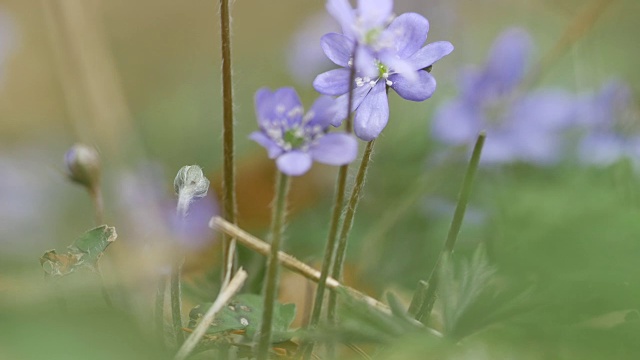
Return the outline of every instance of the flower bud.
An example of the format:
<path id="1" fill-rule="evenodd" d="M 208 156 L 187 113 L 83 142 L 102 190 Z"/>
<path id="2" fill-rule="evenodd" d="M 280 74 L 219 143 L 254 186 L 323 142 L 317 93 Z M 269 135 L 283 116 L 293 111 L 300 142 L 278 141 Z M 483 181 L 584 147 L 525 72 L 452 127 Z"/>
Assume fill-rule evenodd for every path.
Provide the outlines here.
<path id="1" fill-rule="evenodd" d="M 202 169 L 196 165 L 189 166 L 185 166 L 180 169 L 174 181 L 174 188 L 176 193 L 179 197 L 178 204 L 178 211 L 182 216 L 186 216 L 188 208 L 192 200 L 206 196 L 210 182 L 204 175 Z"/>
<path id="2" fill-rule="evenodd" d="M 65 163 L 67 170 L 67 175 L 69 179 L 86 187 L 91 189 L 97 187 L 100 181 L 101 169 L 101 164 L 100 157 L 95 148 L 81 144 L 75 144 L 72 148 L 67 151 L 65 155 Z"/>

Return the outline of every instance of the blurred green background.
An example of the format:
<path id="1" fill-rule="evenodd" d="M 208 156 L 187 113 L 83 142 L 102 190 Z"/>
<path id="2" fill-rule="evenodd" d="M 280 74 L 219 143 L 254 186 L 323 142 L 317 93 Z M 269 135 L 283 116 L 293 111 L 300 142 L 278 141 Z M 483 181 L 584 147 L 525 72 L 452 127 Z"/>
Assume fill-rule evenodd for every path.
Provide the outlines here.
<path id="1" fill-rule="evenodd" d="M 148 325 L 154 284 L 149 282 L 147 251 L 158 237 L 167 237 L 157 202 L 138 202 L 136 196 L 150 192 L 171 202 L 173 176 L 182 165 L 200 164 L 218 189 L 222 159 L 222 122 L 218 3 L 210 0 L 170 1 L 0 0 L 0 358 L 5 359 L 159 359 L 168 356 L 153 343 Z M 404 360 L 433 350 L 433 358 L 638 358 L 638 327 L 636 323 L 610 321 L 594 328 L 577 326 L 604 315 L 639 309 L 640 278 L 637 266 L 640 249 L 640 197 L 637 171 L 625 160 L 608 168 L 589 168 L 570 160 L 545 168 L 522 164 L 480 170 L 456 253 L 463 256 L 484 243 L 502 282 L 518 289 L 534 288 L 527 311 L 458 346 L 403 339 L 387 356 Z M 636 0 L 484 0 L 396 0 L 396 12 L 417 11 L 430 20 L 429 42 L 446 40 L 457 49 L 432 70 L 439 87 L 432 99 L 414 104 L 390 95 L 391 119 L 378 144 L 351 237 L 347 267 L 347 283 L 377 297 L 390 288 L 408 302 L 417 281 L 428 277 L 447 231 L 466 164 L 465 151 L 449 151 L 445 161 L 434 160 L 447 149 L 430 138 L 429 117 L 439 104 L 456 95 L 456 80 L 462 66 L 482 64 L 495 37 L 507 27 L 518 26 L 530 31 L 537 49 L 534 61 L 549 52 L 579 15 L 595 3 L 605 4 L 593 24 L 543 72 L 538 85 L 559 87 L 575 93 L 594 91 L 611 77 L 626 80 L 638 100 L 640 77 L 637 68 L 640 57 L 640 3 Z M 261 237 L 266 233 L 274 170 L 263 149 L 246 138 L 256 128 L 252 96 L 259 87 L 295 86 L 306 105 L 317 96 L 311 85 L 314 75 L 329 68 L 306 57 L 319 49 L 319 36 L 336 27 L 324 14 L 323 0 L 237 1 L 233 3 L 233 54 L 240 224 Z M 123 286 L 130 298 L 128 311 L 109 311 L 85 283 L 67 287 L 44 283 L 38 259 L 47 249 L 62 249 L 93 224 L 92 206 L 83 190 L 65 181 L 63 155 L 75 141 L 95 145 L 102 154 L 107 224 L 117 227 L 119 236 L 112 254 L 107 251 L 108 273 L 134 279 Z M 295 180 L 286 251 L 318 267 L 324 250 L 335 169 L 316 165 L 310 175 Z M 188 258 L 185 312 L 188 306 L 216 295 L 219 248 L 211 231 L 212 246 L 192 252 Z M 300 279 L 284 271 L 282 301 L 295 301 L 303 314 L 308 295 Z M 253 279 L 246 291 L 259 291 L 261 259 L 246 252 L 242 255 Z M 61 312 L 53 294 L 78 300 L 84 305 Z M 304 30 L 318 37 L 299 39 Z M 155 168 L 152 179 L 144 177 L 149 167 Z"/>

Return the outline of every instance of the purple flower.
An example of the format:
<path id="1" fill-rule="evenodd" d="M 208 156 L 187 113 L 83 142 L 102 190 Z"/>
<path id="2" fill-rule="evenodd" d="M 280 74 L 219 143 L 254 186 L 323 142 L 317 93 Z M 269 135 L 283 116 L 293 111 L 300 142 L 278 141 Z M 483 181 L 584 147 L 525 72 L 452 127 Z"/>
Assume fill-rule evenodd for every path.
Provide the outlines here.
<path id="1" fill-rule="evenodd" d="M 600 166 L 608 166 L 626 157 L 632 160 L 635 166 L 640 168 L 640 133 L 638 112 L 633 106 L 632 92 L 628 85 L 619 81 L 612 80 L 604 85 L 599 92 L 586 95 L 581 97 L 578 102 L 578 112 L 576 121 L 587 129 L 587 133 L 579 144 L 578 153 L 579 159 L 584 163 Z"/>
<path id="2" fill-rule="evenodd" d="M 424 101 L 432 96 L 436 87 L 436 82 L 427 69 L 437 61 L 450 53 L 454 49 L 450 42 L 442 41 L 424 46 L 429 29 L 429 22 L 421 15 L 414 13 L 405 13 L 391 20 L 393 0 L 359 0 L 357 9 L 352 9 L 347 0 L 328 0 L 327 5 L 328 12 L 341 24 L 343 34 L 329 33 L 322 37 L 321 45 L 328 58 L 341 68 L 328 71 L 317 76 L 313 83 L 316 90 L 325 95 L 339 96 L 336 102 L 338 110 L 330 123 L 338 127 L 348 114 L 347 110 L 349 94 L 350 67 L 356 66 L 352 111 L 357 111 L 354 120 L 354 129 L 357 136 L 367 142 L 377 138 L 388 122 L 389 110 L 387 94 L 388 88 L 394 89 L 402 98 L 413 101 Z M 356 43 L 355 65 L 353 53 Z"/>
<path id="3" fill-rule="evenodd" d="M 261 130 L 251 134 L 250 138 L 267 149 L 269 158 L 276 159 L 277 168 L 283 173 L 292 176 L 302 175 L 310 169 L 313 160 L 330 165 L 344 165 L 353 161 L 357 155 L 358 145 L 354 137 L 343 133 L 327 133 L 330 123 L 336 112 L 335 102 L 331 97 L 322 96 L 317 99 L 309 111 L 305 114 L 297 93 L 293 88 L 282 88 L 272 92 L 266 88 L 262 88 L 255 94 L 255 103 L 257 120 Z"/>
<path id="4" fill-rule="evenodd" d="M 575 104 L 574 97 L 560 89 L 541 89 L 525 93 L 517 91 L 525 77 L 528 59 L 531 53 L 533 45 L 529 35 L 522 29 L 513 28 L 502 33 L 492 46 L 486 66 L 479 70 L 467 70 L 462 75 L 460 83 L 460 93 L 458 97 L 443 104 L 436 112 L 432 126 L 432 134 L 444 143 L 451 145 L 459 145 L 472 144 L 481 130 L 488 131 L 482 158 L 483 163 L 505 163 L 519 161 L 546 164 L 557 161 L 561 152 L 561 131 L 569 125 L 574 114 Z"/>

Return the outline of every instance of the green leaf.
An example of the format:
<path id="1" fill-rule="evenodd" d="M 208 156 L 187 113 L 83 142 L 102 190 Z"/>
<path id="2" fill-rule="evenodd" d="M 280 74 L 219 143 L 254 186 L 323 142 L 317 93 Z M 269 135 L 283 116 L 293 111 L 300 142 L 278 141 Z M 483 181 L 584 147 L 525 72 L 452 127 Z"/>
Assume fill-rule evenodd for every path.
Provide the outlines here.
<path id="1" fill-rule="evenodd" d="M 46 276 L 55 277 L 59 277 L 67 275 L 81 268 L 96 269 L 97 262 L 109 245 L 118 238 L 114 227 L 110 227 L 106 225 L 103 225 L 86 232 L 74 241 L 71 245 L 67 247 L 67 253 L 59 254 L 54 250 L 50 250 L 44 253 L 40 260 L 41 265 L 45 272 Z"/>
<path id="2" fill-rule="evenodd" d="M 257 331 L 259 330 L 263 312 L 263 300 L 261 296 L 254 294 L 242 294 L 233 298 L 226 307 L 218 313 L 207 331 L 211 335 L 221 335 L 235 331 L 244 331 L 245 337 L 252 341 Z M 292 338 L 293 332 L 289 328 L 295 317 L 296 312 L 296 308 L 295 304 L 282 304 L 276 303 L 273 322 L 272 341 L 274 343 L 284 342 Z M 190 318 L 189 327 L 194 329 L 203 315 L 213 303 L 203 303 L 192 309 L 189 315 Z"/>
<path id="3" fill-rule="evenodd" d="M 392 313 L 390 314 L 366 303 L 350 294 L 346 291 L 339 289 L 338 291 L 343 301 L 339 309 L 341 316 L 342 322 L 339 328 L 328 329 L 331 333 L 325 335 L 336 336 L 340 341 L 355 342 L 390 343 L 398 337 L 403 336 L 407 334 L 427 330 L 424 326 L 406 314 L 406 310 L 392 294 L 388 293 L 387 297 L 391 307 Z"/>
<path id="4" fill-rule="evenodd" d="M 444 254 L 439 273 L 440 292 L 443 308 L 443 317 L 445 334 L 453 335 L 460 320 L 467 310 L 477 301 L 492 279 L 496 271 L 494 267 L 489 264 L 484 248 L 481 246 L 474 253 L 471 259 L 463 259 L 457 268 L 450 257 Z"/>

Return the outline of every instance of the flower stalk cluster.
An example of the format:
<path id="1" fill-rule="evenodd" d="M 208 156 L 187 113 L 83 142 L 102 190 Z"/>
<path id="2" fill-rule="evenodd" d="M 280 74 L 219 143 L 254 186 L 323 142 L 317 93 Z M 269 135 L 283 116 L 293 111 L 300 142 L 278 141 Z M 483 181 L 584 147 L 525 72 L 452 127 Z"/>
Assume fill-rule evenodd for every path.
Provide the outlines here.
<path id="1" fill-rule="evenodd" d="M 353 10 L 347 0 L 327 0 L 327 10 L 339 23 L 343 33 L 330 33 L 321 38 L 321 47 L 328 58 L 341 68 L 318 75 L 313 84 L 315 89 L 322 94 L 306 112 L 294 88 L 285 87 L 274 90 L 263 88 L 257 91 L 255 97 L 255 109 L 259 130 L 252 133 L 249 137 L 264 148 L 279 170 L 277 179 L 271 228 L 271 250 L 264 282 L 264 312 L 259 334 L 256 354 L 259 359 L 268 357 L 278 279 L 277 255 L 282 241 L 288 190 L 290 178 L 303 175 L 310 170 L 314 162 L 341 167 L 336 182 L 336 194 L 321 279 L 326 279 L 330 273 L 339 278 L 342 271 L 348 236 L 352 226 L 376 139 L 387 125 L 389 117 L 388 93 L 391 89 L 407 100 L 424 101 L 433 95 L 437 84 L 430 72 L 432 65 L 452 51 L 454 46 L 444 40 L 424 46 L 429 28 L 429 22 L 419 14 L 409 13 L 394 17 L 392 0 L 358 1 L 358 6 Z M 225 41 L 225 22 L 229 16 L 222 0 L 223 32 L 223 90 L 225 101 L 225 171 L 224 182 L 232 182 L 232 148 L 227 138 L 231 132 L 227 110 L 227 103 L 231 98 L 227 84 L 231 71 L 227 69 L 230 53 L 229 43 Z M 344 203 L 348 166 L 358 155 L 357 137 L 368 143 L 345 212 Z M 235 222 L 234 206 L 227 193 L 233 185 L 229 183 L 223 192 L 225 196 L 225 217 L 231 224 Z M 311 321 L 317 323 L 323 299 L 324 282 L 321 280 Z M 183 212 L 190 200 L 189 195 L 179 201 L 179 212 Z M 342 125 L 346 118 L 345 132 L 330 130 Z M 340 227 L 340 215 L 344 212 L 344 220 Z M 310 354 L 311 348 L 307 346 L 305 354 Z M 351 123 L 351 113 L 356 114 Z"/>

